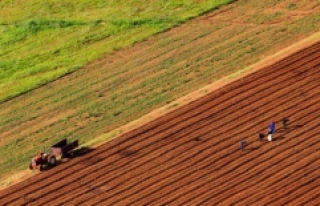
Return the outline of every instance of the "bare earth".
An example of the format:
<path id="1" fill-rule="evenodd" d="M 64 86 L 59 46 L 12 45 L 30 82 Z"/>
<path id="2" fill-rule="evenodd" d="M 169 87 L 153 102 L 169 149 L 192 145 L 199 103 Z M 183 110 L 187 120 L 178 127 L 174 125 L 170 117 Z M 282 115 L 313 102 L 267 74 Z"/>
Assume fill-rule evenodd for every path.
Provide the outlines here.
<path id="1" fill-rule="evenodd" d="M 239 80 L 179 109 L 109 142 L 84 155 L 11 187 L 0 193 L 0 205 L 76 205 L 229 205 L 316 205 L 320 204 L 319 175 L 319 158 L 318 151 L 320 147 L 319 135 L 320 131 L 319 124 L 320 116 L 319 107 L 320 95 L 319 90 L 320 66 L 320 41 L 312 46 L 302 50 L 272 65 L 257 71 Z M 266 132 L 267 126 L 271 121 L 276 121 L 277 129 L 273 142 L 258 142 L 258 132 Z M 290 122 L 288 130 L 283 130 L 280 122 L 283 117 L 289 117 Z M 249 145 L 243 153 L 239 149 L 239 140 L 247 139 Z M 200 137 L 199 141 L 195 141 L 196 137 Z"/>

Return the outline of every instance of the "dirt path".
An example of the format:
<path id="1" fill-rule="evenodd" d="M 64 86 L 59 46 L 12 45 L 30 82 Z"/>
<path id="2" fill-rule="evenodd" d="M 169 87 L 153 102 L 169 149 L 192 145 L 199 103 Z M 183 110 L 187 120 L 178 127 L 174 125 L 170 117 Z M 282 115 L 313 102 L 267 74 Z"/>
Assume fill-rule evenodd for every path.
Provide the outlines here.
<path id="1" fill-rule="evenodd" d="M 319 177 L 318 170 L 320 141 L 317 137 L 320 131 L 318 125 L 320 118 L 319 106 L 320 96 L 319 86 L 320 70 L 320 42 L 272 65 L 268 66 L 215 91 L 204 97 L 101 146 L 88 154 L 74 159 L 70 162 L 45 172 L 0 192 L 0 205 L 39 205 L 49 203 L 53 205 L 88 205 L 206 205 L 210 204 L 233 205 L 260 205 L 268 203 L 277 205 L 302 203 L 307 204 L 312 201 L 317 205 L 319 193 L 317 181 Z M 272 120 L 278 124 L 274 142 L 258 142 L 257 132 L 266 132 L 266 127 Z M 249 144 L 245 152 L 239 151 L 238 142 L 245 138 Z M 289 116 L 290 124 L 287 130 L 281 129 L 281 118 Z M 199 137 L 201 141 L 195 141 L 195 137 Z"/>

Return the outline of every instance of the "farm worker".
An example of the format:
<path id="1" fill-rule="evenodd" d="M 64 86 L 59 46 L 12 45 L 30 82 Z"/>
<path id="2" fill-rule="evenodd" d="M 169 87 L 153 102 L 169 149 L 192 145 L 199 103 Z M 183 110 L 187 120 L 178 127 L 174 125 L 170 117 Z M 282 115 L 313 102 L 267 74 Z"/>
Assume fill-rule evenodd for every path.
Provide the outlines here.
<path id="1" fill-rule="evenodd" d="M 260 142 L 262 142 L 263 138 L 264 138 L 264 134 L 260 132 L 259 131 L 258 137 Z"/>
<path id="2" fill-rule="evenodd" d="M 272 140 L 272 134 L 269 130 L 268 135 L 267 137 L 269 142 L 273 141 Z"/>
<path id="3" fill-rule="evenodd" d="M 268 133 L 269 131 L 272 135 L 275 131 L 275 124 L 273 121 L 269 126 L 269 130 Z"/>
<path id="4" fill-rule="evenodd" d="M 288 124 L 288 120 L 289 121 L 287 117 L 285 117 L 282 122 L 283 124 L 283 129 L 286 129 Z"/>
<path id="5" fill-rule="evenodd" d="M 244 150 L 246 145 L 246 141 L 244 140 L 243 139 L 240 143 L 240 148 L 243 152 Z"/>

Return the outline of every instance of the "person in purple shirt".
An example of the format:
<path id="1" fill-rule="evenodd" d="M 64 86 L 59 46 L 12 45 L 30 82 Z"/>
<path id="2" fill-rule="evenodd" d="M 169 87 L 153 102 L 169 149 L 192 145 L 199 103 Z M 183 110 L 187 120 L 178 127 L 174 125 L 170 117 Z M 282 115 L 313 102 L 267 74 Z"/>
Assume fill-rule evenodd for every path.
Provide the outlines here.
<path id="1" fill-rule="evenodd" d="M 273 121 L 269 126 L 269 131 L 272 135 L 275 131 L 275 124 Z"/>

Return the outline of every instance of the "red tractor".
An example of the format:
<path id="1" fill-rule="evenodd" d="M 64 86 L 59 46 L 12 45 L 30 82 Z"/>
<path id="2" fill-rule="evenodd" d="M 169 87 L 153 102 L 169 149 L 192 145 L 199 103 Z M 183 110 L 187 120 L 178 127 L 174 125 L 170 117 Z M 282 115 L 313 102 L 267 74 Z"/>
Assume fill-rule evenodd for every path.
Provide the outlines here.
<path id="1" fill-rule="evenodd" d="M 32 159 L 29 165 L 29 169 L 34 169 L 39 168 L 41 170 L 44 165 L 49 166 L 54 166 L 56 163 L 56 157 L 54 155 L 48 154 L 42 152 L 33 158 Z"/>
<path id="2" fill-rule="evenodd" d="M 79 145 L 78 140 L 74 141 L 70 143 L 67 142 L 67 139 L 63 139 L 63 140 L 55 144 L 50 148 L 50 152 L 48 153 L 40 152 L 37 156 L 33 157 L 30 163 L 29 164 L 29 168 L 30 170 L 38 168 L 41 170 L 44 167 L 50 167 L 55 166 L 57 161 L 57 157 L 64 158 L 62 157 L 73 156 L 73 149 L 77 148 Z"/>

